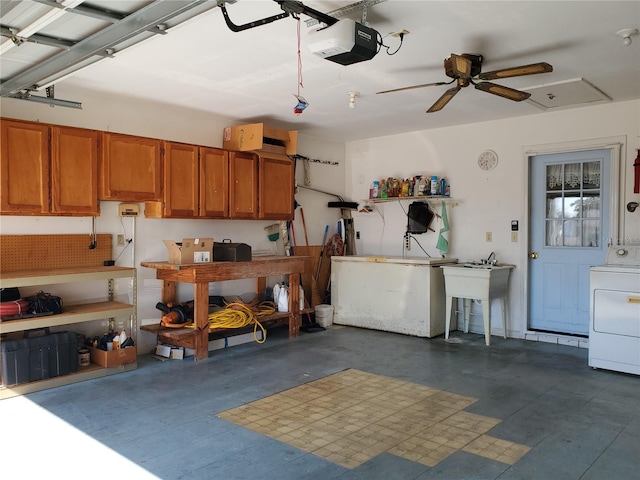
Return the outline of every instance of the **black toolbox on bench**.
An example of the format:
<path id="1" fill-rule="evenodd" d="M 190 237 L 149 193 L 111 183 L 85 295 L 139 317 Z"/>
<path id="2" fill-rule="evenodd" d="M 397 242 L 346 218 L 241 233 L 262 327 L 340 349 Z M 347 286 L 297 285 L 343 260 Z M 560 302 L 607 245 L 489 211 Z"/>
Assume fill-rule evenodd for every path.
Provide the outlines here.
<path id="1" fill-rule="evenodd" d="M 234 262 L 251 261 L 252 257 L 251 246 L 243 243 L 232 243 L 230 239 L 224 239 L 223 242 L 214 242 L 213 251 L 213 261 L 227 261 Z"/>
<path id="2" fill-rule="evenodd" d="M 0 342 L 0 369 L 2 384 L 8 386 L 45 379 L 76 372 L 78 368 L 78 358 L 77 335 L 73 332 L 60 332 L 52 334 L 50 333 L 40 336 Z M 26 337 L 30 332 L 25 332 Z"/>

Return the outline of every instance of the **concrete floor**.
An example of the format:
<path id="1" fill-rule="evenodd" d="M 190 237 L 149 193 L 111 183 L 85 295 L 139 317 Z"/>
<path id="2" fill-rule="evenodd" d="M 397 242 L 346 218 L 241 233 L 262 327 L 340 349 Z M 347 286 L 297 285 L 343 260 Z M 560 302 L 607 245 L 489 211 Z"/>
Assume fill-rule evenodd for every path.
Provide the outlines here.
<path id="1" fill-rule="evenodd" d="M 0 401 L 1 478 L 217 479 L 295 480 L 362 479 L 591 479 L 624 480 L 635 478 L 640 470 L 640 377 L 588 368 L 587 349 L 495 337 L 487 348 L 483 336 L 457 332 L 446 342 L 443 337 L 426 339 L 346 327 L 333 327 L 324 332 L 304 333 L 297 339 L 286 339 L 286 329 L 270 330 L 266 344 L 251 343 L 211 352 L 207 361 L 181 360 L 159 361 L 148 355 L 140 356 L 138 370 Z"/>

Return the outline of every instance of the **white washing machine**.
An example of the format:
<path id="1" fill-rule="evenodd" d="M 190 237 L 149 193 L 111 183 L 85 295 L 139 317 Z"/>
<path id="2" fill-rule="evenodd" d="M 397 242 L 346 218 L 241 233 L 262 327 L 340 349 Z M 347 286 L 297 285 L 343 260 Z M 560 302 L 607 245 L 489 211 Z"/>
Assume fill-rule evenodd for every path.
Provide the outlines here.
<path id="1" fill-rule="evenodd" d="M 622 372 L 640 375 L 640 246 L 611 246 L 608 251 L 605 265 L 595 266 L 590 269 L 590 324 L 589 347 L 589 366 Z"/>

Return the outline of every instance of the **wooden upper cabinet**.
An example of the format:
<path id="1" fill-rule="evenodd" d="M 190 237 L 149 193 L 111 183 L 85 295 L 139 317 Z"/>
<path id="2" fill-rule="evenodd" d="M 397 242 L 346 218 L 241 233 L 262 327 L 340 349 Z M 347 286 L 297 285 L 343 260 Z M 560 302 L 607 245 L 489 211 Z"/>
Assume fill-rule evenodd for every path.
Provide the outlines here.
<path id="1" fill-rule="evenodd" d="M 273 153 L 265 153 L 259 152 L 259 219 L 284 220 L 293 220 L 294 216 L 294 161 L 285 155 Z"/>
<path id="2" fill-rule="evenodd" d="M 49 210 L 49 126 L 37 123 L 12 121 L 3 119 L 1 123 L 0 172 L 0 214 L 32 215 L 48 214 Z"/>
<path id="3" fill-rule="evenodd" d="M 197 146 L 170 142 L 163 142 L 164 158 L 164 217 L 197 217 L 199 212 L 199 150 Z"/>
<path id="4" fill-rule="evenodd" d="M 229 152 L 229 217 L 236 219 L 257 219 L 258 201 L 257 195 L 258 177 L 258 158 L 255 154 L 247 152 Z"/>
<path id="5" fill-rule="evenodd" d="M 31 122 L 2 120 L 1 213 L 15 215 L 52 215 L 94 216 L 99 214 L 98 187 L 99 132 L 77 128 L 52 126 Z"/>
<path id="6" fill-rule="evenodd" d="M 99 214 L 98 187 L 99 132 L 91 130 L 56 126 L 51 128 L 51 212 L 55 214 L 61 214 L 95 216 Z"/>
<path id="7" fill-rule="evenodd" d="M 199 194 L 200 216 L 210 218 L 229 218 L 229 152 L 219 149 L 214 148 L 200 147 L 200 183 Z"/>
<path id="8" fill-rule="evenodd" d="M 103 132 L 101 165 L 100 200 L 143 201 L 161 200 L 162 195 L 161 184 L 162 175 L 161 160 L 161 140 L 113 133 Z"/>

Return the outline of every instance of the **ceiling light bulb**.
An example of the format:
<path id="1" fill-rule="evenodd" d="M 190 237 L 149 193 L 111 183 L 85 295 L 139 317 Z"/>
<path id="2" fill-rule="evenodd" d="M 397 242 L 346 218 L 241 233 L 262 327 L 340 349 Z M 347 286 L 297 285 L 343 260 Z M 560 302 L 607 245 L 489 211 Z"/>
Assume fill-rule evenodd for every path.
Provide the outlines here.
<path id="1" fill-rule="evenodd" d="M 623 38 L 623 45 L 627 46 L 631 45 L 632 41 L 632 40 L 631 36 L 639 34 L 638 29 L 634 28 L 628 28 L 620 30 L 615 34 Z"/>
<path id="2" fill-rule="evenodd" d="M 359 94 L 358 92 L 350 91 L 349 93 L 348 91 L 349 99 L 349 107 L 350 109 L 354 109 L 356 106 L 356 98 Z"/>

